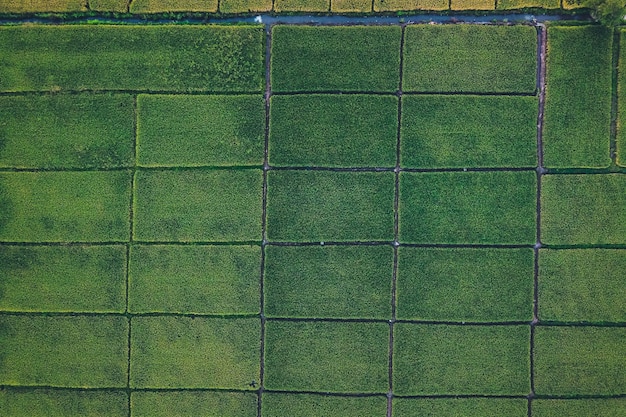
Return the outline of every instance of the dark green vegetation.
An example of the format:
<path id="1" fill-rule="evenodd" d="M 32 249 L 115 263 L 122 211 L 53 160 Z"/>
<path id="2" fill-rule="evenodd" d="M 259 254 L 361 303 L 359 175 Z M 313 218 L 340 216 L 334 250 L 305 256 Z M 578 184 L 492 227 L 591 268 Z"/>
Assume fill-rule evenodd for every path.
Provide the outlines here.
<path id="1" fill-rule="evenodd" d="M 591 16 L 605 26 L 612 28 L 624 23 L 624 18 L 626 14 L 626 3 L 621 0 L 567 0 L 575 5 L 592 9 Z"/>
<path id="2" fill-rule="evenodd" d="M 365 26 L 321 27 L 279 25 L 272 28 L 271 85 L 274 92 L 297 91 L 384 91 L 395 92 L 399 85 L 399 72 L 401 29 L 397 26 Z"/>
<path id="3" fill-rule="evenodd" d="M 395 167 L 396 156 L 398 99 L 396 97 L 368 95 L 295 95 L 293 96 L 272 96 L 271 107 L 269 149 L 269 160 L 272 165 L 282 166 L 379 167 Z"/>
<path id="4" fill-rule="evenodd" d="M 415 25 L 406 27 L 404 49 L 403 90 L 425 92 L 504 92 L 533 93 L 536 88 L 536 74 L 537 42 L 535 29 L 529 26 L 443 25 Z"/>
<path id="5" fill-rule="evenodd" d="M 143 166 L 195 166 L 262 165 L 263 153 L 265 118 L 264 104 L 261 96 L 199 96 L 177 95 L 139 95 L 138 100 L 138 156 L 138 163 Z"/>
<path id="6" fill-rule="evenodd" d="M 622 398 L 616 398 L 612 399 L 585 399 L 563 400 L 537 400 L 533 402 L 533 415 L 536 417 L 590 417 L 594 416 L 611 417 L 621 417 L 626 415 L 626 399 Z"/>
<path id="7" fill-rule="evenodd" d="M 572 167 L 607 167 L 610 163 L 609 145 L 610 141 L 612 32 L 604 27 L 596 26 L 575 27 L 550 27 L 548 31 L 548 41 L 546 95 L 543 141 L 544 149 L 544 162 L 547 167 L 565 168 Z"/>
<path id="8" fill-rule="evenodd" d="M 448 417 L 452 416 L 475 417 L 495 416 L 510 417 L 527 417 L 528 413 L 527 408 L 527 400 L 523 399 L 474 398 L 447 398 L 433 399 L 425 398 L 415 399 L 395 398 L 393 405 L 393 415 L 399 417 Z"/>
<path id="9" fill-rule="evenodd" d="M 429 95 L 406 96 L 402 97 L 401 166 L 407 168 L 454 168 L 477 167 L 534 167 L 537 162 L 536 138 L 537 110 L 537 101 L 535 97 L 487 96 L 449 96 Z"/>
<path id="10" fill-rule="evenodd" d="M 477 244 L 529 244 L 535 242 L 535 222 L 536 178 L 533 172 L 458 172 L 412 173 L 402 172 L 400 176 L 399 228 L 400 242 L 417 243 Z"/>
<path id="11" fill-rule="evenodd" d="M 3 417 L 59 417 L 75 416 L 92 417 L 128 417 L 128 399 L 125 391 L 91 391 L 69 390 L 37 389 L 25 391 L 21 389 L 5 389 L 0 390 L 0 407 Z"/>
<path id="12" fill-rule="evenodd" d="M 257 396 L 252 393 L 224 392 L 214 391 L 193 391 L 169 391 L 162 392 L 146 391 L 132 392 L 131 397 L 132 417 L 196 417 L 200 411 L 203 417 L 257 417 Z"/>
<path id="13" fill-rule="evenodd" d="M 408 319 L 442 321 L 472 321 L 476 322 L 521 321 L 532 320 L 533 281 L 534 254 L 531 249 L 486 249 L 464 248 L 422 248 L 400 247 L 398 258 L 397 301 L 398 308 L 397 313 L 398 319 Z"/>
<path id="14" fill-rule="evenodd" d="M 302 394 L 290 394 L 270 393 L 264 395 L 262 406 L 262 415 L 268 417 L 283 417 L 287 415 L 291 417 L 358 417 L 374 415 L 384 416 L 387 408 L 387 399 L 383 396 L 355 397 L 344 397 Z"/>
<path id="15" fill-rule="evenodd" d="M 84 26 L 80 25 L 56 26 L 33 25 L 29 26 L 0 26 L 0 51 L 5 63 L 0 70 L 0 91 L 116 90 L 169 91 L 260 91 L 263 87 L 263 52 L 264 35 L 262 26 L 118 26 L 114 25 Z"/>

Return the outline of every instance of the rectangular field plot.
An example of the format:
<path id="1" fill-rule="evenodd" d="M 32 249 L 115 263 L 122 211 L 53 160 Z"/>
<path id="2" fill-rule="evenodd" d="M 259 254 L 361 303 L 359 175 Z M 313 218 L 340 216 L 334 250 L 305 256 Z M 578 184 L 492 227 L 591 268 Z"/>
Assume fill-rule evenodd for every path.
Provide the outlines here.
<path id="1" fill-rule="evenodd" d="M 311 92 L 320 91 L 356 91 L 395 92 L 399 85 L 400 48 L 401 30 L 399 26 L 357 26 L 323 27 L 278 25 L 273 27 L 272 34 L 271 77 L 271 85 L 274 92 L 297 91 Z"/>
<path id="2" fill-rule="evenodd" d="M 626 415 L 626 398 L 605 399 L 582 399 L 560 400 L 555 399 L 537 400 L 533 401 L 532 410 L 533 416 L 538 417 L 593 417 L 597 416 L 608 417 L 621 417 Z"/>
<path id="3" fill-rule="evenodd" d="M 293 247 L 283 246 L 270 246 L 266 249 L 265 278 L 265 314 L 270 317 L 275 316 L 291 317 L 370 318 L 387 319 L 391 317 L 391 304 L 393 260 L 393 251 L 391 246 L 308 246 Z"/>
<path id="4" fill-rule="evenodd" d="M 237 13 L 260 12 L 267 12 L 272 10 L 273 0 L 220 0 L 219 5 L 221 13 Z"/>
<path id="5" fill-rule="evenodd" d="M 394 175 L 390 172 L 375 173 L 369 172 L 282 171 L 270 171 L 268 176 L 267 231 L 270 240 L 313 241 L 356 241 L 393 240 L 393 217 Z"/>
<path id="6" fill-rule="evenodd" d="M 132 319 L 130 384 L 134 388 L 219 388 L 245 390 L 252 389 L 252 381 L 259 381 L 260 329 L 260 320 L 256 318 L 249 319 L 244 318 L 168 317 L 136 317 Z"/>
<path id="7" fill-rule="evenodd" d="M 536 190 L 536 177 L 534 172 L 457 172 L 413 173 L 401 172 L 400 177 L 399 228 L 400 241 L 407 243 L 477 244 L 530 244 L 535 242 Z"/>
<path id="8" fill-rule="evenodd" d="M 560 8 L 561 0 L 497 0 L 497 10 L 506 9 L 512 9 L 535 8 L 556 9 Z"/>
<path id="9" fill-rule="evenodd" d="M 619 59 L 618 82 L 618 103 L 616 149 L 616 156 L 617 164 L 622 167 L 626 167 L 626 71 L 623 70 L 626 68 L 626 31 L 622 30 L 620 33 L 620 48 Z"/>
<path id="10" fill-rule="evenodd" d="M 445 10 L 449 8 L 449 0 L 374 0 L 374 11 L 378 12 L 385 11 L 395 11 L 418 10 Z"/>
<path id="11" fill-rule="evenodd" d="M 474 398 L 439 398 L 435 399 L 427 398 L 412 399 L 404 398 L 395 398 L 393 401 L 393 417 L 448 417 L 452 416 L 475 417 L 495 416 L 518 417 L 528 417 L 527 399 Z"/>
<path id="12" fill-rule="evenodd" d="M 116 391 L 102 391 L 35 389 L 19 389 L 3 388 L 0 392 L 0 407 L 3 417 L 61 417 L 74 416 L 97 417 L 101 416 L 116 417 L 128 417 L 128 394 L 122 390 Z"/>
<path id="13" fill-rule="evenodd" d="M 121 94 L 112 95 L 106 94 L 11 96 L 0 97 L 0 118 L 3 122 L 0 140 L 0 167 L 33 168 L 103 168 L 132 166 L 134 152 L 133 101 L 131 95 Z"/>
<path id="14" fill-rule="evenodd" d="M 134 245 L 131 249 L 129 284 L 129 310 L 134 313 L 149 312 L 191 313 L 202 314 L 254 314 L 259 312 L 259 286 L 261 251 L 259 247 L 247 246 L 200 246 L 178 245 Z"/>
<path id="15" fill-rule="evenodd" d="M 125 171 L 109 172 L 10 172 L 0 173 L 0 241 L 18 241 L 23 242 L 46 241 L 60 242 L 69 241 L 94 241 L 98 242 L 125 241 L 129 239 L 130 190 L 131 180 L 130 173 Z"/>
<path id="16" fill-rule="evenodd" d="M 123 13 L 127 11 L 127 7 L 129 3 L 127 0 L 89 0 L 89 7 L 90 11 L 109 11 L 114 12 Z"/>
<path id="17" fill-rule="evenodd" d="M 65 25 L 57 26 L 30 25 L 26 26 L 5 26 L 0 28 L 0 53 L 7 64 L 0 69 L 0 91 L 115 90 L 172 91 L 261 91 L 264 83 L 264 34 L 262 26 L 174 26 Z"/>
<path id="18" fill-rule="evenodd" d="M 331 0 L 331 12 L 337 13 L 356 12 L 370 12 L 372 9 L 372 2 L 369 0 Z"/>
<path id="19" fill-rule="evenodd" d="M 330 0 L 274 0 L 274 10 L 277 12 L 325 12 L 329 10 L 329 6 Z"/>
<path id="20" fill-rule="evenodd" d="M 528 26 L 441 25 L 410 25 L 405 29 L 403 84 L 403 91 L 432 92 L 458 92 L 521 93 L 534 94 L 536 87 L 536 75 L 537 41 L 535 28 Z"/>
<path id="21" fill-rule="evenodd" d="M 387 408 L 387 399 L 383 396 L 353 397 L 345 397 L 309 394 L 301 394 L 263 393 L 262 412 L 263 417 L 283 417 L 287 415 L 291 417 L 352 417 L 375 416 L 384 416 Z"/>
<path id="22" fill-rule="evenodd" d="M 560 168 L 577 167 L 608 167 L 610 162 L 609 142 L 610 144 L 612 32 L 601 26 L 586 26 L 582 27 L 549 27 L 547 37 L 547 54 L 546 97 L 543 141 L 545 166 Z"/>
<path id="23" fill-rule="evenodd" d="M 317 322 L 297 322 L 269 321 L 266 326 L 265 373 L 265 388 L 273 390 L 287 390 L 358 393 L 386 393 L 388 389 L 388 364 L 389 326 L 385 323 Z"/>
<path id="24" fill-rule="evenodd" d="M 61 13 L 70 12 L 87 11 L 86 4 L 83 0 L 8 0 L 0 2 L 0 13 L 30 13 L 53 12 Z"/>
<path id="25" fill-rule="evenodd" d="M 422 248 L 400 247 L 398 254 L 397 301 L 397 315 L 399 319 L 410 319 L 440 321 L 472 321 L 487 322 L 532 320 L 534 258 L 532 249 L 486 249 L 464 248 Z"/>
<path id="26" fill-rule="evenodd" d="M 130 12 L 135 14 L 144 13 L 156 13 L 179 12 L 216 12 L 218 8 L 218 4 L 219 0 L 157 0 L 134 0 L 128 4 L 130 4 Z"/>
<path id="27" fill-rule="evenodd" d="M 0 245 L 0 311 L 72 312 L 123 312 L 125 308 L 126 249 L 123 245 L 113 246 L 22 246 Z"/>
<path id="28" fill-rule="evenodd" d="M 3 351 L 3 360 L 0 364 L 0 385 L 12 385 L 70 387 L 83 388 L 126 387 L 128 356 L 128 320 L 124 317 L 60 317 L 0 315 L 0 345 Z"/>
<path id="29" fill-rule="evenodd" d="M 138 100 L 138 152 L 138 163 L 143 166 L 209 166 L 262 165 L 263 161 L 265 126 L 265 108 L 262 96 L 203 96 L 181 95 L 139 95 Z"/>
<path id="30" fill-rule="evenodd" d="M 530 348 L 529 340 L 530 330 L 528 326 L 493 326 L 427 325 L 400 323 L 395 325 L 394 352 L 394 393 L 401 395 L 445 395 L 468 394 L 497 395 L 526 395 L 530 390 L 530 366 L 529 362 Z"/>
<path id="31" fill-rule="evenodd" d="M 135 185 L 136 189 L 134 209 L 135 219 L 134 224 L 135 238 L 142 241 L 259 241 L 261 237 L 262 183 L 262 171 L 251 170 L 182 170 L 168 171 L 142 170 L 136 173 Z"/>
<path id="32" fill-rule="evenodd" d="M 495 5 L 494 0 L 451 0 L 450 5 L 452 10 L 490 10 L 494 9 Z"/>
<path id="33" fill-rule="evenodd" d="M 131 393 L 132 417 L 196 417 L 200 411 L 203 417 L 257 417 L 257 395 L 253 393 L 206 391 L 189 391 L 140 391 Z"/>
<path id="34" fill-rule="evenodd" d="M 294 96 L 272 96 L 271 103 L 269 150 L 269 163 L 278 166 L 383 167 L 395 167 L 396 156 L 398 99 L 394 97 L 359 95 L 296 95 Z"/>
<path id="35" fill-rule="evenodd" d="M 475 96 L 417 96 L 405 95 L 402 99 L 401 166 L 407 168 L 453 168 L 476 167 L 534 167 L 537 162 L 536 134 L 537 114 L 537 99 L 533 97 Z"/>

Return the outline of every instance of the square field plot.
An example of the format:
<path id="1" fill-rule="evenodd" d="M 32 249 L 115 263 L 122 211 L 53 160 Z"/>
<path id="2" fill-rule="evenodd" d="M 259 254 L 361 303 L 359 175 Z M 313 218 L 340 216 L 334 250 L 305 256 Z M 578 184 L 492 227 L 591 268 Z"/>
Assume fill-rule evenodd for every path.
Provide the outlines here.
<path id="1" fill-rule="evenodd" d="M 398 98 L 389 96 L 369 95 L 310 95 L 278 96 L 271 97 L 269 151 L 269 163 L 278 166 L 380 167 L 395 167 L 398 117 Z"/>
<path id="2" fill-rule="evenodd" d="M 400 323 L 395 325 L 394 350 L 394 392 L 399 395 L 453 395 L 460 394 L 501 395 L 526 395 L 530 390 L 530 330 L 528 326 L 493 326 L 427 325 Z"/>
<path id="3" fill-rule="evenodd" d="M 270 171 L 268 176 L 267 229 L 269 239 L 288 241 L 358 241 L 393 240 L 394 173 L 303 171 L 286 171 Z"/>
<path id="4" fill-rule="evenodd" d="M 0 392 L 0 407 L 3 417 L 54 417 L 83 416 L 94 417 L 98 416 L 117 417 L 128 417 L 128 394 L 121 390 L 117 391 L 77 390 L 27 389 L 21 388 L 16 389 L 4 388 Z"/>
<path id="5" fill-rule="evenodd" d="M 259 288 L 261 251 L 259 247 L 247 246 L 209 246 L 171 245 L 133 245 L 131 249 L 129 284 L 129 310 L 135 313 L 160 312 L 207 314 L 259 314 Z"/>
<path id="6" fill-rule="evenodd" d="M 124 317 L 59 317 L 2 315 L 0 319 L 0 346 L 2 346 L 3 359 L 0 363 L 0 385 L 25 385 L 86 388 L 113 387 L 126 387 L 128 356 L 128 320 Z"/>
<path id="7" fill-rule="evenodd" d="M 401 241 L 407 243 L 476 244 L 530 244 L 535 242 L 536 190 L 536 176 L 534 172 L 459 172 L 413 173 L 402 172 L 400 176 L 399 231 Z"/>
<path id="8" fill-rule="evenodd" d="M 0 91 L 108 90 L 246 92 L 263 90 L 264 81 L 264 31 L 262 26 L 174 25 L 143 25 L 139 26 L 99 25 L 21 25 L 0 27 L 0 54 L 6 64 L 0 71 Z"/>
<path id="9" fill-rule="evenodd" d="M 124 171 L 108 172 L 10 172 L 0 173 L 0 241 L 34 242 L 39 241 L 61 242 L 74 241 L 93 241 L 98 242 L 125 241 L 129 239 L 131 173 Z"/>
<path id="10" fill-rule="evenodd" d="M 532 404 L 532 415 L 536 417 L 594 417 L 598 416 L 607 417 L 623 417 L 626 413 L 626 398 L 604 398 L 602 399 L 582 399 L 560 400 L 553 399 L 549 400 L 534 400 Z"/>
<path id="11" fill-rule="evenodd" d="M 265 314 L 269 316 L 327 318 L 372 318 L 387 319 L 391 318 L 391 304 L 393 260 L 393 250 L 391 246 L 270 246 L 266 249 L 265 278 Z"/>
<path id="12" fill-rule="evenodd" d="M 532 319 L 534 256 L 532 249 L 486 249 L 464 248 L 422 248 L 400 247 L 398 254 L 397 301 L 397 314 L 399 319 L 409 319 L 439 321 L 475 321 L 479 322 L 522 321 Z"/>
<path id="13" fill-rule="evenodd" d="M 265 126 L 265 108 L 262 96 L 207 96 L 185 95 L 140 95 L 137 102 L 138 118 L 137 138 L 138 154 L 138 163 L 143 166 L 203 166 L 262 165 L 263 161 Z"/>
<path id="14" fill-rule="evenodd" d="M 626 282 L 623 275 L 626 270 L 626 250 L 608 249 L 591 249 L 551 250 L 540 251 L 539 262 L 539 316 L 542 321 L 581 322 L 626 322 L 626 305 L 623 298 L 626 293 Z"/>
<path id="15" fill-rule="evenodd" d="M 400 48 L 401 30 L 399 26 L 353 26 L 331 27 L 296 26 L 279 25 L 272 28 L 271 85 L 274 92 L 297 91 L 311 92 L 320 91 L 382 91 L 395 92 L 399 85 Z"/>
<path id="16" fill-rule="evenodd" d="M 131 397 L 132 417 L 197 417 L 201 411 L 202 416 L 213 417 L 257 417 L 257 395 L 253 393 L 209 391 L 160 391 L 156 392 L 146 391 L 132 392 Z"/>
<path id="17" fill-rule="evenodd" d="M 18 96 L 0 96 L 0 118 L 3 122 L 0 140 L 0 167 L 31 168 L 103 168 L 132 166 L 134 162 L 134 126 L 133 101 L 130 95 L 114 94 L 74 94 L 68 95 Z"/>
<path id="18" fill-rule="evenodd" d="M 495 416 L 510 417 L 528 417 L 528 401 L 524 399 L 477 398 L 439 398 L 435 399 L 427 398 L 414 399 L 402 398 L 395 398 L 393 401 L 393 417 L 448 417 L 452 416 L 475 417 Z"/>
<path id="19" fill-rule="evenodd" d="M 411 25 L 406 27 L 404 50 L 403 90 L 423 92 L 453 92 L 534 93 L 536 88 L 537 35 L 535 29 L 528 26 L 453 25 Z"/>
<path id="20" fill-rule="evenodd" d="M 0 245 L 0 311 L 71 312 L 124 312 L 126 293 L 126 247 L 121 245 L 117 246 L 22 246 Z"/>
<path id="21" fill-rule="evenodd" d="M 360 393 L 386 393 L 388 389 L 388 364 L 389 326 L 385 323 L 325 322 L 297 322 L 269 321 L 266 328 L 265 369 L 265 388 L 272 390 L 285 390 Z"/>
<path id="22" fill-rule="evenodd" d="M 135 238 L 144 241 L 251 241 L 261 239 L 262 195 L 262 171 L 251 170 L 178 170 L 172 171 L 142 170 L 136 173 L 135 189 L 134 222 Z"/>
<path id="23" fill-rule="evenodd" d="M 610 134 L 612 71 L 612 31 L 602 26 L 578 26 L 576 27 L 550 27 L 547 34 L 546 95 L 543 140 L 544 162 L 547 167 L 562 168 L 608 167 L 610 163 Z"/>
<path id="24" fill-rule="evenodd" d="M 132 319 L 130 385 L 134 388 L 199 388 L 252 389 L 251 382 L 259 380 L 260 331 L 260 320 L 256 318 L 159 317 L 136 317 Z"/>
<path id="25" fill-rule="evenodd" d="M 536 97 L 484 96 L 418 96 L 404 95 L 402 99 L 401 166 L 407 168 L 454 168 L 477 167 L 534 167 L 537 163 L 537 101 Z"/>
<path id="26" fill-rule="evenodd" d="M 374 12 L 389 11 L 425 10 L 445 10 L 449 8 L 449 0 L 374 0 Z"/>
<path id="27" fill-rule="evenodd" d="M 332 396 L 312 394 L 299 394 L 263 393 L 262 410 L 262 416 L 267 417 L 283 417 L 287 415 L 290 417 L 352 417 L 375 416 L 384 416 L 387 408 L 387 399 L 383 396 L 351 397 Z"/>
<path id="28" fill-rule="evenodd" d="M 541 327 L 536 328 L 534 354 L 535 390 L 538 395 L 611 395 L 626 394 L 626 328 L 616 327 Z"/>
<path id="29" fill-rule="evenodd" d="M 542 242 L 549 244 L 626 244 L 626 179 L 626 175 L 618 174 L 598 175 L 548 175 L 543 177 L 541 197 L 542 227 Z"/>

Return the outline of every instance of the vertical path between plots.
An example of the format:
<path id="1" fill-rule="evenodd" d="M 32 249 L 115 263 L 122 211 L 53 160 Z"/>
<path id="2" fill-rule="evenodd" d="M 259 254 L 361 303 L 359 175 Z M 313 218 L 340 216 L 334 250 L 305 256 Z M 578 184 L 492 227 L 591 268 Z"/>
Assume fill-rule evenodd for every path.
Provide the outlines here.
<path id="1" fill-rule="evenodd" d="M 619 68 L 620 42 L 621 34 L 619 27 L 614 29 L 612 47 L 612 78 L 611 113 L 610 138 L 610 148 L 611 168 L 617 168 L 617 137 L 618 115 L 618 106 Z"/>

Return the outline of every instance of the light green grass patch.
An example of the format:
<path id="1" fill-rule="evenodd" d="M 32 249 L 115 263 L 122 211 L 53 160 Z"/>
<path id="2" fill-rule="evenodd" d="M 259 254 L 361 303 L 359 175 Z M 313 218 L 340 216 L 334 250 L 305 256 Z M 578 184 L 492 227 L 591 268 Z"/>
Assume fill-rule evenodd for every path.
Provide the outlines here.
<path id="1" fill-rule="evenodd" d="M 2 360 L 0 364 L 0 385 L 48 386 L 86 388 L 113 387 L 125 387 L 127 378 L 128 344 L 128 320 L 123 316 L 65 317 L 25 316 L 0 315 L 0 346 L 2 346 Z"/>
<path id="2" fill-rule="evenodd" d="M 399 323 L 395 325 L 394 342 L 394 371 L 393 380 L 394 392 L 399 395 L 440 395 L 469 394 L 492 395 L 526 395 L 530 390 L 529 364 L 530 350 L 530 330 L 528 326 L 493 326 L 427 325 Z"/>
<path id="3" fill-rule="evenodd" d="M 272 30 L 271 81 L 272 88 L 274 92 L 297 91 L 313 92 L 318 91 L 382 91 L 395 92 L 399 85 L 400 48 L 401 30 L 400 26 L 357 26 L 323 27 L 288 25 L 276 25 Z"/>
<path id="4" fill-rule="evenodd" d="M 0 407 L 3 417 L 65 417 L 69 416 L 98 417 L 106 416 L 111 417 L 128 417 L 128 395 L 123 391 L 65 390 L 35 389 L 31 390 L 4 388 L 0 392 Z"/>
<path id="5" fill-rule="evenodd" d="M 132 417 L 196 417 L 200 411 L 204 417 L 257 417 L 257 397 L 254 393 L 207 391 L 163 391 L 159 392 L 145 391 L 138 391 L 131 394 Z"/>
<path id="6" fill-rule="evenodd" d="M 453 168 L 476 167 L 534 167 L 537 163 L 536 134 L 537 114 L 537 99 L 533 97 L 487 96 L 419 96 L 404 95 L 402 101 L 401 166 L 412 168 Z"/>
<path id="7" fill-rule="evenodd" d="M 422 248 L 400 247 L 398 255 L 397 299 L 397 314 L 399 319 L 408 319 L 442 321 L 474 321 L 483 322 L 532 320 L 533 293 L 534 255 L 532 249 L 432 248 Z"/>
<path id="8" fill-rule="evenodd" d="M 448 417 L 452 416 L 473 417 L 498 416 L 507 417 L 527 417 L 528 413 L 527 408 L 527 400 L 523 399 L 479 398 L 439 398 L 435 399 L 429 398 L 410 399 L 406 398 L 394 398 L 393 403 L 393 417 Z"/>
<path id="9" fill-rule="evenodd" d="M 607 167 L 611 163 L 609 150 L 610 140 L 611 98 L 612 80 L 612 31 L 602 26 L 588 26 L 549 27 L 547 37 L 547 52 L 546 95 L 543 140 L 544 162 L 547 167 L 565 168 L 572 167 Z"/>
<path id="10" fill-rule="evenodd" d="M 535 331 L 534 370 L 535 391 L 539 395 L 609 395 L 624 394 L 626 390 L 626 328 L 606 327 L 549 327 L 539 326 Z"/>
<path id="11" fill-rule="evenodd" d="M 387 404 L 387 399 L 383 396 L 353 397 L 345 397 L 309 394 L 296 394 L 267 393 L 263 394 L 262 411 L 263 417 L 283 417 L 287 415 L 291 417 L 360 417 L 374 415 L 385 415 Z"/>
<path id="12" fill-rule="evenodd" d="M 542 242 L 549 244 L 622 244 L 626 243 L 626 181 L 626 176 L 619 174 L 599 175 L 552 175 L 544 176 L 542 182 L 541 202 L 542 220 Z"/>
<path id="13" fill-rule="evenodd" d="M 87 11 L 84 0 L 4 0 L 0 2 L 0 13 L 31 13 L 54 12 L 62 13 L 67 12 L 82 12 Z"/>
<path id="14" fill-rule="evenodd" d="M 262 26 L 183 25 L 39 25 L 0 26 L 0 53 L 5 63 L 0 70 L 0 91 L 120 90 L 241 92 L 262 91 L 264 83 L 264 31 Z"/>
<path id="15" fill-rule="evenodd" d="M 214 246 L 164 245 L 133 245 L 131 251 L 129 286 L 129 310 L 135 313 L 150 312 L 163 312 L 209 314 L 259 314 L 259 286 L 261 251 L 259 247 L 247 246 Z"/>
<path id="16" fill-rule="evenodd" d="M 265 314 L 270 317 L 275 316 L 291 317 L 370 318 L 387 319 L 391 317 L 391 290 L 393 263 L 393 251 L 391 246 L 308 246 L 293 247 L 287 246 L 270 246 L 266 249 L 265 278 Z"/>
<path id="17" fill-rule="evenodd" d="M 225 13 L 236 13 L 259 12 L 266 12 L 272 10 L 272 0 L 220 0 L 219 4 L 220 12 Z"/>
<path id="18" fill-rule="evenodd" d="M 626 398 L 603 398 L 601 399 L 573 399 L 569 400 L 547 399 L 543 399 L 533 400 L 532 407 L 533 416 L 538 417 L 594 417 L 598 416 L 607 417 L 623 417 L 626 413 Z"/>
<path id="19" fill-rule="evenodd" d="M 22 246 L 0 245 L 0 311 L 73 312 L 123 312 L 125 308 L 126 286 L 126 249 L 123 245 L 115 246 Z"/>
<path id="20" fill-rule="evenodd" d="M 394 173 L 305 171 L 270 171 L 268 176 L 267 231 L 270 240 L 303 241 L 356 241 L 389 240 L 393 239 L 393 213 Z"/>
<path id="21" fill-rule="evenodd" d="M 212 96 L 178 95 L 139 95 L 138 100 L 138 163 L 143 166 L 199 166 L 262 165 L 263 161 L 265 126 L 265 108 L 262 96 Z"/>
<path id="22" fill-rule="evenodd" d="M 271 97 L 269 151 L 269 160 L 271 164 L 279 166 L 382 167 L 395 167 L 396 154 L 398 98 L 388 96 L 358 95 L 296 95 L 294 96 L 275 96 Z"/>
<path id="23" fill-rule="evenodd" d="M 274 0 L 274 10 L 277 12 L 325 12 L 329 10 L 329 4 L 330 0 Z"/>
<path id="24" fill-rule="evenodd" d="M 265 349 L 265 388 L 272 390 L 293 390 L 331 392 L 386 393 L 388 389 L 388 358 L 389 326 L 385 323 L 323 322 L 292 322 L 268 321 L 266 326 Z"/>
<path id="25" fill-rule="evenodd" d="M 346 12 L 371 12 L 372 8 L 372 4 L 371 0 L 331 0 L 331 12 L 339 13 Z"/>
<path id="26" fill-rule="evenodd" d="M 97 242 L 126 241 L 129 237 L 130 186 L 131 182 L 130 173 L 125 171 L 110 172 L 6 172 L 0 174 L 0 241 L 18 241 L 22 242 L 45 241 L 61 242 L 66 241 L 92 241 Z"/>
<path id="27" fill-rule="evenodd" d="M 184 170 L 168 171 L 142 170 L 136 173 L 135 187 L 134 224 L 135 238 L 144 241 L 244 241 L 261 240 L 262 197 L 262 172 L 258 170 Z"/>
<path id="28" fill-rule="evenodd" d="M 556 9 L 560 8 L 561 0 L 497 0 L 497 9 L 512 9 L 535 8 Z"/>
<path id="29" fill-rule="evenodd" d="M 413 173 L 401 172 L 400 177 L 399 228 L 400 241 L 407 243 L 478 244 L 530 244 L 535 242 L 536 190 L 536 176 L 534 172 L 459 172 Z"/>
<path id="30" fill-rule="evenodd" d="M 450 5 L 452 10 L 492 10 L 495 8 L 495 4 L 494 0 L 451 0 Z"/>
<path id="31" fill-rule="evenodd" d="M 449 8 L 449 0 L 374 0 L 374 11 L 378 12 L 383 11 L 396 11 L 419 10 L 445 10 Z"/>
<path id="32" fill-rule="evenodd" d="M 131 366 L 130 383 L 133 388 L 219 388 L 246 390 L 253 389 L 250 384 L 254 381 L 259 382 L 260 319 L 233 318 L 179 317 L 135 317 L 132 321 L 131 350 Z"/>
<path id="33" fill-rule="evenodd" d="M 626 282 L 623 275 L 626 270 L 626 250 L 602 249 L 549 250 L 541 250 L 539 258 L 539 315 L 541 320 L 553 321 L 626 322 L 626 305 L 623 301 L 626 294 Z"/>
<path id="34" fill-rule="evenodd" d="M 216 12 L 218 8 L 218 0 L 133 0 L 130 4 L 130 13 L 153 13 L 176 12 Z"/>
<path id="35" fill-rule="evenodd" d="M 126 12 L 128 4 L 129 4 L 128 0 L 89 0 L 89 11 L 105 11 L 122 13 Z"/>
<path id="36" fill-rule="evenodd" d="M 537 37 L 535 28 L 528 26 L 452 25 L 409 25 L 405 31 L 403 83 L 403 91 L 436 92 L 505 92 L 534 93 L 536 88 Z M 490 0 L 491 9 L 495 4 Z"/>

